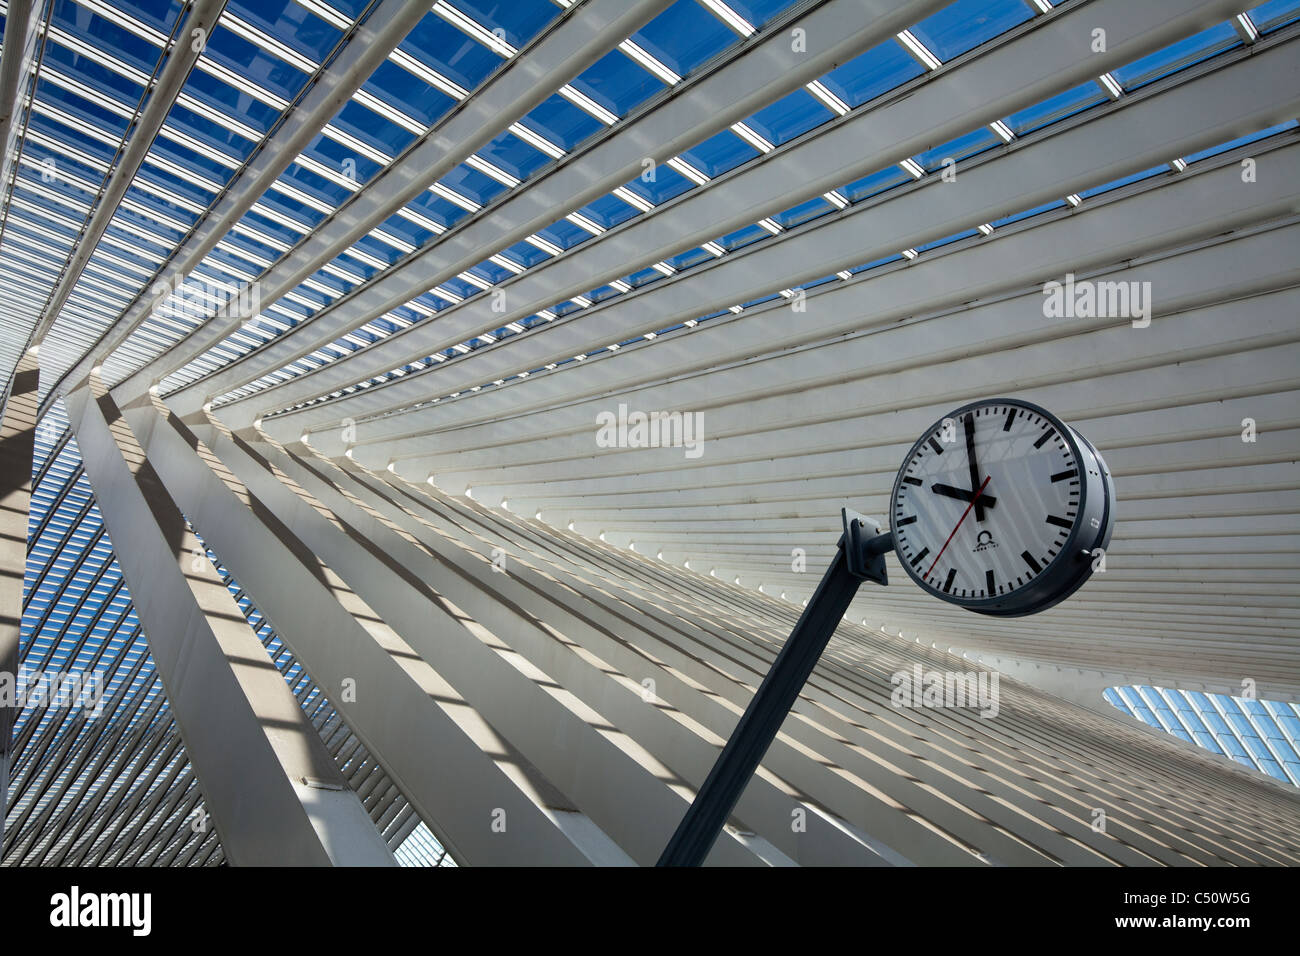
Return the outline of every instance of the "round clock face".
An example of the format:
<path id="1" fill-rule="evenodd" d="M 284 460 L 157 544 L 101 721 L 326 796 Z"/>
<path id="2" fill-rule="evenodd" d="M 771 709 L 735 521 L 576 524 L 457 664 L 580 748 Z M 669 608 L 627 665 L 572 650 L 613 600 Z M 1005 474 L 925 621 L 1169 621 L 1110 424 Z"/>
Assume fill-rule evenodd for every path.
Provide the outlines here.
<path id="1" fill-rule="evenodd" d="M 902 465 L 891 496 L 890 510 L 896 555 L 906 572 L 924 589 L 947 601 L 984 613 L 1011 616 L 1043 611 L 1071 594 L 1102 564 L 1114 517 L 1114 492 L 1104 461 L 1087 441 L 1046 410 L 1020 400 L 996 399 L 966 405 L 940 420 L 916 442 Z"/>

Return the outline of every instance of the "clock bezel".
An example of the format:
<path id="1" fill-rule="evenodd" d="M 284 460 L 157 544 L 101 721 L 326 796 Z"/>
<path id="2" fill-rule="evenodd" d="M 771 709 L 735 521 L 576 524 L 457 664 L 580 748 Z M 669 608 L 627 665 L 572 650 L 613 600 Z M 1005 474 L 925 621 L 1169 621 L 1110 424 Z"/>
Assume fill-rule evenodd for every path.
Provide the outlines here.
<path id="1" fill-rule="evenodd" d="M 980 613 L 997 616 L 1022 616 L 1046 610 L 1073 594 L 1093 573 L 1094 552 L 1107 547 L 1113 527 L 1115 508 L 1114 486 L 1104 461 L 1093 445 L 1061 419 L 1035 403 L 1015 398 L 990 398 L 968 403 L 943 416 L 923 432 L 908 450 L 896 474 L 889 498 L 890 527 L 894 526 L 898 498 L 907 467 L 920 448 L 942 429 L 946 419 L 960 422 L 965 415 L 975 409 L 1002 405 L 1023 408 L 1045 419 L 1066 442 L 1080 470 L 1079 501 L 1073 526 L 1060 550 L 1032 581 L 1009 593 L 985 598 L 964 598 L 947 593 L 927 582 L 899 552 L 899 563 L 906 574 L 926 592 L 947 602 Z"/>

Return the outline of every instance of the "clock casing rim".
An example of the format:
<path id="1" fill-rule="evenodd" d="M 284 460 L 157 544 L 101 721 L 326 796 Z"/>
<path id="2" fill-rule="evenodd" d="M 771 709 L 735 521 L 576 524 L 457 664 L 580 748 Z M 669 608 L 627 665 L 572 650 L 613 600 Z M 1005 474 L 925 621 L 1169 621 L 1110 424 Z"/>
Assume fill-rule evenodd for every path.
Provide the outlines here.
<path id="1" fill-rule="evenodd" d="M 1092 552 L 1107 547 L 1113 528 L 1116 502 L 1113 482 L 1102 456 L 1089 441 L 1056 415 L 1035 403 L 1019 398 L 998 397 L 972 401 L 942 416 L 921 434 L 904 456 L 894 480 L 889 499 L 890 527 L 894 522 L 894 511 L 907 466 L 918 450 L 948 418 L 958 422 L 968 412 L 985 406 L 1012 405 L 1027 409 L 1048 421 L 1066 441 L 1080 470 L 1080 497 L 1074 525 L 1057 555 L 1026 585 L 1010 593 L 989 598 L 958 598 L 928 584 L 906 559 L 898 561 L 904 572 L 927 593 L 960 607 L 983 614 L 1003 617 L 1022 616 L 1046 610 L 1073 594 L 1093 573 Z M 1100 524 L 1088 547 L 1079 546 L 1089 535 L 1091 521 L 1095 518 Z"/>

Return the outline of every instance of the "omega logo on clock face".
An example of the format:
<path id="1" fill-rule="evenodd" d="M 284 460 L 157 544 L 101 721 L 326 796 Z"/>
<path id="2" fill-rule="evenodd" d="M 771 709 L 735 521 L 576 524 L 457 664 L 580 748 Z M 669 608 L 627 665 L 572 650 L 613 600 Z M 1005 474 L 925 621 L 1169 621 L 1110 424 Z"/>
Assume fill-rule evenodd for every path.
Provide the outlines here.
<path id="1" fill-rule="evenodd" d="M 1043 408 L 1015 399 L 996 399 L 964 405 L 934 425 L 913 445 L 896 478 L 889 505 L 896 555 L 908 575 L 925 590 L 942 599 L 983 613 L 1011 616 L 1043 611 L 1071 594 L 1091 575 L 1109 540 L 1115 514 L 1113 485 L 1101 455 L 1083 437 Z"/>

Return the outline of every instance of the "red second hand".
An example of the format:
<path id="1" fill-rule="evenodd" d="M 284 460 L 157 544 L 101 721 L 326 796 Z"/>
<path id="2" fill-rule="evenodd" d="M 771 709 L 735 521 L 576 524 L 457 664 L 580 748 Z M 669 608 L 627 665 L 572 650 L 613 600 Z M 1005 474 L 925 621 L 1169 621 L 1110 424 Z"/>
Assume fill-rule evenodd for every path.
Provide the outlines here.
<path id="1" fill-rule="evenodd" d="M 986 477 L 984 481 L 976 492 L 971 501 L 964 512 L 935 559 L 925 576 L 928 578 L 962 523 L 974 505 L 991 479 L 991 475 Z"/>

